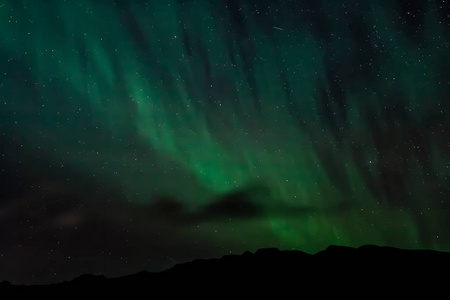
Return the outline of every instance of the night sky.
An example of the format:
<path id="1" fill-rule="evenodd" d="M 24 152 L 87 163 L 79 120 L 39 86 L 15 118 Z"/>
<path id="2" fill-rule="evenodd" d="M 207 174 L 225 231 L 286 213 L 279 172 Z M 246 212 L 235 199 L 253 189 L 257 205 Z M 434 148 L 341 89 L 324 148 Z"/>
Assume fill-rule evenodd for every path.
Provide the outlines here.
<path id="1" fill-rule="evenodd" d="M 449 3 L 443 0 L 365 1 L 273 0 L 159 0 L 149 1 L 75 0 L 0 1 L 0 279 L 20 284 L 61 282 L 88 272 L 114 278 L 143 270 L 159 271 L 181 262 L 273 247 L 314 253 L 334 244 L 357 247 L 366 244 L 450 251 L 450 106 Z"/>

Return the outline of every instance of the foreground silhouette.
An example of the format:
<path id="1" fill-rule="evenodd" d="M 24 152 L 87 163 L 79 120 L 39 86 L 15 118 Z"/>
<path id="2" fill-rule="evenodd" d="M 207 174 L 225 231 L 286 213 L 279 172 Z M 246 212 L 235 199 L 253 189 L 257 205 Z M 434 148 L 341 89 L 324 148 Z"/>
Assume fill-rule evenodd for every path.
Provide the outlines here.
<path id="1" fill-rule="evenodd" d="M 387 291 L 425 287 L 434 289 L 444 287 L 449 284 L 450 253 L 427 250 L 406 250 L 388 247 L 364 246 L 357 248 L 338 246 L 331 246 L 324 250 L 313 255 L 298 251 L 281 251 L 275 248 L 261 249 L 254 253 L 246 252 L 241 255 L 230 255 L 217 259 L 195 260 L 191 262 L 176 265 L 165 271 L 154 273 L 145 271 L 123 277 L 107 279 L 105 276 L 83 275 L 71 281 L 48 285 L 15 286 L 5 282 L 0 283 L 0 290 L 12 292 L 30 292 L 36 295 L 42 293 L 50 295 L 54 292 L 68 294 L 79 292 L 84 293 L 98 292 L 104 295 L 120 292 L 130 293 L 143 292 L 147 295 L 155 296 L 159 299 L 168 297 L 192 295 L 205 296 L 213 298 L 228 295 L 245 295 L 250 296 L 293 293 L 300 295 L 309 292 L 332 295 L 346 290 L 355 291 Z"/>

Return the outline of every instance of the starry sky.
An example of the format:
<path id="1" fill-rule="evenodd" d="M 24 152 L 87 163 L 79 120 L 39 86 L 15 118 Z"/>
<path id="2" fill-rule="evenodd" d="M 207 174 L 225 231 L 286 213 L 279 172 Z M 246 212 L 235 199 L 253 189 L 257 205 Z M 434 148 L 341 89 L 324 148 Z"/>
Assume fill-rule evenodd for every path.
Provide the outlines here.
<path id="1" fill-rule="evenodd" d="M 443 0 L 300 1 L 290 0 L 155 0 L 151 1 L 69 0 L 0 0 L 0 239 L 0 279 L 20 284 L 60 282 L 88 272 L 114 278 L 143 270 L 159 271 L 181 262 L 273 247 L 316 253 L 331 244 L 354 246 L 373 244 L 407 248 L 450 251 L 450 114 L 449 3 Z"/>

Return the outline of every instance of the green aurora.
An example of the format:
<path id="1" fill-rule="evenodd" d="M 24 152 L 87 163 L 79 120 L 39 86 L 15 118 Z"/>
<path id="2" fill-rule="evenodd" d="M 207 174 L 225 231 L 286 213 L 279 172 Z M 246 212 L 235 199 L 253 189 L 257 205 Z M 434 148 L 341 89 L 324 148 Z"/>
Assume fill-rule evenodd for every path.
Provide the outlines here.
<path id="1" fill-rule="evenodd" d="M 100 218 L 116 229 L 138 232 L 141 237 L 158 233 L 161 249 L 172 245 L 171 255 L 180 261 L 196 255 L 212 255 L 271 247 L 316 252 L 332 244 L 355 246 L 373 244 L 410 248 L 450 250 L 449 185 L 450 162 L 448 117 L 450 76 L 448 9 L 442 1 L 284 1 L 184 1 L 180 0 L 148 1 L 12 1 L 0 0 L 0 127 L 2 135 L 2 172 L 7 175 L 7 164 L 18 166 L 20 192 L 7 190 L 13 180 L 2 175 L 0 207 L 4 226 L 14 226 L 13 203 L 31 201 L 32 194 L 70 202 L 70 183 L 56 184 L 66 169 L 84 204 L 63 204 L 81 227 L 88 218 Z M 14 251 L 12 244 L 35 246 L 31 240 L 13 242 L 28 234 L 14 233 L 0 248 L 5 257 Z M 44 217 L 36 217 L 34 226 L 42 233 L 55 230 Z M 137 255 L 134 265 L 116 269 L 125 273 L 144 266 Z M 162 198 L 176 206 L 175 211 L 158 210 Z M 38 191 L 24 188 L 23 177 L 29 178 L 31 185 L 45 187 Z M 31 210 L 21 209 L 22 219 L 33 218 Z M 225 208 L 215 204 L 228 201 L 237 205 Z M 60 220 L 62 214 L 58 209 L 51 217 Z M 21 278 L 15 280 L 40 281 L 36 278 Z M 151 257 L 152 249 L 140 249 Z M 190 254 L 183 254 L 183 247 L 189 248 Z M 156 212 L 143 216 L 142 211 Z"/>

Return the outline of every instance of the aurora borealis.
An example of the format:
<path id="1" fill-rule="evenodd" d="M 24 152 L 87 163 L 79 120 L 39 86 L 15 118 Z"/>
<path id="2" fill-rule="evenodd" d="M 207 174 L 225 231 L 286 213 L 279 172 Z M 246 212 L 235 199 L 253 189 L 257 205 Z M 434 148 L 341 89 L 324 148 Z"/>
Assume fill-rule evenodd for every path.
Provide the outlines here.
<path id="1" fill-rule="evenodd" d="M 370 244 L 419 249 L 450 250 L 450 141 L 449 106 L 450 102 L 449 5 L 444 1 L 363 1 L 153 0 L 146 1 L 70 0 L 64 1 L 0 0 L 0 266 L 0 279 L 21 283 L 45 283 L 67 280 L 84 273 L 99 273 L 115 277 L 143 270 L 160 270 L 179 262 L 269 247 L 316 252 L 332 244 L 351 246 Z"/>

